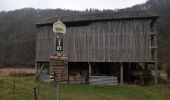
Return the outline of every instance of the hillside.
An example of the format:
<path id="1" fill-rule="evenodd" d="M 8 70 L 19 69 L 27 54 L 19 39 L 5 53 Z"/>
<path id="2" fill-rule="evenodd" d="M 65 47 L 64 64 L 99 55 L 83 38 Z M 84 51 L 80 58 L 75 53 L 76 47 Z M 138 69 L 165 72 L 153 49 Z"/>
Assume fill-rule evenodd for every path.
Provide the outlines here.
<path id="1" fill-rule="evenodd" d="M 12 11 L 4 12 L 0 12 L 0 66 L 34 66 L 35 50 L 35 38 L 36 30 L 35 23 L 47 17 L 56 16 L 62 16 L 78 14 L 87 13 L 100 12 L 102 12 L 96 9 L 92 9 L 84 11 L 78 11 L 59 9 L 43 9 L 23 8 L 25 9 L 20 9 Z M 132 7 L 124 9 L 117 10 L 117 11 L 134 10 L 143 10 L 152 9 L 157 12 L 160 16 L 159 21 L 158 19 L 159 47 L 159 60 L 164 63 L 166 63 L 170 62 L 170 25 L 168 25 L 170 22 L 170 1 L 168 0 L 150 0 L 144 4 L 136 5 Z M 110 10 L 103 10 L 106 11 L 112 11 Z"/>
<path id="2" fill-rule="evenodd" d="M 44 9 L 46 10 L 29 8 L 25 8 L 23 9 L 16 10 L 14 11 L 4 12 L 0 12 L 0 55 L 0 65 L 3 66 L 15 66 L 19 65 L 24 66 L 32 66 L 34 65 L 35 51 L 35 40 L 36 28 L 35 23 L 47 17 L 54 16 L 61 16 L 77 14 L 82 13 L 78 11 L 67 10 L 57 9 Z"/>

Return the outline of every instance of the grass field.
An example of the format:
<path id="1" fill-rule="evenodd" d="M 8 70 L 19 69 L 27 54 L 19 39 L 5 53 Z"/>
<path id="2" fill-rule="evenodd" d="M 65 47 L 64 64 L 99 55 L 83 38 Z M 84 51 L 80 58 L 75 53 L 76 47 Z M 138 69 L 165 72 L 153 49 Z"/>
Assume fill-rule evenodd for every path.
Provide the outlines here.
<path id="1" fill-rule="evenodd" d="M 0 77 L 10 76 L 12 74 L 25 74 L 30 75 L 33 74 L 31 75 L 35 74 L 35 68 L 32 68 L 20 67 L 13 68 L 9 67 L 6 68 L 5 66 L 4 68 L 0 68 Z"/>
<path id="2" fill-rule="evenodd" d="M 83 85 L 75 85 L 61 84 L 61 89 L 60 87 L 61 93 L 61 100 L 170 100 L 170 88 L 167 88 L 169 87 L 164 85 L 152 86 L 146 86 L 144 87 L 140 86 L 128 85 L 108 86 L 103 86 Z M 15 91 L 15 95 L 13 95 L 13 83 L 14 77 L 6 77 L 0 80 L 0 100 L 33 100 L 33 88 L 38 86 L 39 84 L 39 90 L 41 99 L 44 100 L 55 100 L 55 95 L 56 91 L 55 84 L 53 83 L 37 83 L 33 81 L 34 79 L 33 75 L 28 77 L 15 77 L 16 84 Z"/>

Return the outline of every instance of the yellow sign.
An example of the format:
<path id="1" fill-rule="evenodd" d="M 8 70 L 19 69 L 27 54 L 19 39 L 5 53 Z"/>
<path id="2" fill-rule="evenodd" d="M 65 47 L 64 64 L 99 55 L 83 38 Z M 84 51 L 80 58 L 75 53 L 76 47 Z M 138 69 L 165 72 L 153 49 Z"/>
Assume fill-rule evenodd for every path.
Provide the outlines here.
<path id="1" fill-rule="evenodd" d="M 66 32 L 66 25 L 62 22 L 59 20 L 57 22 L 53 24 L 53 32 L 56 33 L 61 33 L 65 34 Z"/>

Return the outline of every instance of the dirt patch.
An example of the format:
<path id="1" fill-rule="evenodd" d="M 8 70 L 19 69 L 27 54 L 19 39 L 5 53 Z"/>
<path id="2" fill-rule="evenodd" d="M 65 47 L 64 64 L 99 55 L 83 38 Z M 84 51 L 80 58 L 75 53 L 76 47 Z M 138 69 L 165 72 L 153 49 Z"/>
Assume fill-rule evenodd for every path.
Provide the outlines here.
<path id="1" fill-rule="evenodd" d="M 35 74 L 36 70 L 33 68 L 0 68 L 0 77 L 10 76 L 10 75 L 15 73 L 16 74 L 23 74 L 21 73 L 28 74 Z"/>

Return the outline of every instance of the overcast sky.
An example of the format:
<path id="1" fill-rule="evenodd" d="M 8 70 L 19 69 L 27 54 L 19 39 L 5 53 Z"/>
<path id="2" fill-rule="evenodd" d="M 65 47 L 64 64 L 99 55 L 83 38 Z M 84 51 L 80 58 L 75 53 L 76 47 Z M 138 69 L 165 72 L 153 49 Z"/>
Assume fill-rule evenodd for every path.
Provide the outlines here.
<path id="1" fill-rule="evenodd" d="M 27 7 L 38 8 L 43 8 L 41 9 L 48 8 L 62 8 L 76 10 L 85 10 L 87 8 L 91 8 L 104 9 L 110 9 L 123 8 L 132 6 L 136 4 L 139 4 L 144 3 L 148 0 L 0 0 L 0 11 L 6 10 L 4 11 L 6 11 L 18 9 Z"/>

